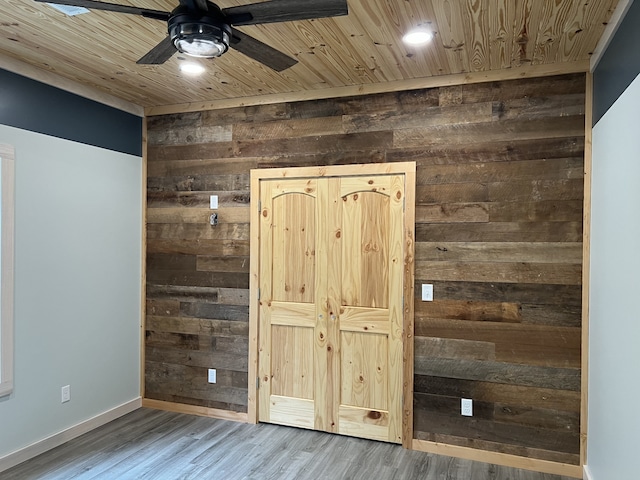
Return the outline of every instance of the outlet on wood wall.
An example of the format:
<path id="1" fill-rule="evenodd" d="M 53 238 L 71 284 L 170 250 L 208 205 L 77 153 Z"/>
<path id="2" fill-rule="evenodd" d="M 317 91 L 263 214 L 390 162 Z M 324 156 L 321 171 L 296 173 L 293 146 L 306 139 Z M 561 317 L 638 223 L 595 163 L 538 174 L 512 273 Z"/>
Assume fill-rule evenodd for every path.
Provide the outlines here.
<path id="1" fill-rule="evenodd" d="M 148 135 L 148 237 L 145 393 L 146 398 L 245 412 L 247 404 L 249 223 L 249 170 L 253 168 L 403 161 L 417 161 L 414 437 L 422 439 L 573 464 L 579 464 L 582 223 L 585 78 L 583 74 L 447 87 L 365 96 L 150 117 Z M 209 197 L 219 195 L 219 226 L 209 226 Z M 421 283 L 434 284 L 434 302 L 420 301 Z M 460 416 L 461 397 L 473 399 L 473 417 Z M 207 368 L 217 368 L 218 383 L 207 383 Z"/>

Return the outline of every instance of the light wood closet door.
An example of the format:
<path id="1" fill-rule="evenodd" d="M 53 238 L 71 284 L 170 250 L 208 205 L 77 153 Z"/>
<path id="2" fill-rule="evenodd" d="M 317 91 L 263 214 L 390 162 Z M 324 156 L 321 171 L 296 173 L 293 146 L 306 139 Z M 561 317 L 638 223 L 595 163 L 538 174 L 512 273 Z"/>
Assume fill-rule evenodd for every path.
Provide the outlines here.
<path id="1" fill-rule="evenodd" d="M 258 408 L 260 421 L 282 424 L 398 443 L 402 441 L 403 321 L 404 175 L 373 175 L 368 176 L 266 180 L 260 181 L 259 342 L 258 371 L 260 380 Z"/>

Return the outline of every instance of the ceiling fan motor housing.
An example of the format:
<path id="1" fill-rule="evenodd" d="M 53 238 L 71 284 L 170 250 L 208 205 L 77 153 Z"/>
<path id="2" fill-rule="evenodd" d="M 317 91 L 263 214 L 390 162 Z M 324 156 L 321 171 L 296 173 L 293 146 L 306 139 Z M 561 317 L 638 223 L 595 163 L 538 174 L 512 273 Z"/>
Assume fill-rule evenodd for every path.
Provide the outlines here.
<path id="1" fill-rule="evenodd" d="M 173 11 L 168 22 L 168 30 L 171 40 L 178 51 L 187 55 L 204 58 L 213 58 L 221 55 L 228 51 L 231 34 L 231 26 L 225 22 L 224 16 L 218 7 L 208 2 L 209 11 L 193 11 L 181 5 Z"/>

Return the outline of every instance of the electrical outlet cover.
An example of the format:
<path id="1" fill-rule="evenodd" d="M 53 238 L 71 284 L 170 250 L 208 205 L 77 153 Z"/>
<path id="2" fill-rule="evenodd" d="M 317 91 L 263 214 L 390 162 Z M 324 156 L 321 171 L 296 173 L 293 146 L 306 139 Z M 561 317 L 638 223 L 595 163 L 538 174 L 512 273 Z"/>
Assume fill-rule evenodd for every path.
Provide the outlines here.
<path id="1" fill-rule="evenodd" d="M 433 301 L 433 285 L 431 284 L 422 284 L 422 301 Z"/>
<path id="2" fill-rule="evenodd" d="M 216 369 L 208 369 L 208 382 L 211 383 L 216 383 L 217 377 L 216 373 Z"/>
<path id="3" fill-rule="evenodd" d="M 65 403 L 70 401 L 70 387 L 68 384 L 67 386 L 63 386 L 61 389 L 61 403 Z"/>
<path id="4" fill-rule="evenodd" d="M 461 415 L 466 416 L 473 416 L 473 401 L 472 399 L 468 399 L 462 398 L 461 401 Z"/>

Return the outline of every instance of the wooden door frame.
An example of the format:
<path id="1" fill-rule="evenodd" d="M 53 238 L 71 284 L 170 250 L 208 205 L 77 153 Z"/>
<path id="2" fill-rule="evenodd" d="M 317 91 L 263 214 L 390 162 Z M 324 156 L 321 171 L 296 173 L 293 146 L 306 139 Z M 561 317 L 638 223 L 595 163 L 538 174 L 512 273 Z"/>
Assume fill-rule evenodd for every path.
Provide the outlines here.
<path id="1" fill-rule="evenodd" d="M 258 423 L 258 398 L 257 393 L 259 334 L 259 300 L 258 295 L 259 279 L 260 211 L 260 181 L 270 179 L 381 175 L 392 174 L 404 174 L 405 178 L 404 240 L 405 244 L 403 282 L 403 373 L 402 418 L 402 445 L 406 448 L 411 448 L 413 437 L 413 407 L 414 335 L 414 266 L 415 222 L 415 190 L 416 168 L 415 162 L 400 162 L 396 163 L 280 168 L 251 170 L 250 262 L 249 329 L 248 398 L 247 420 L 251 423 Z"/>

